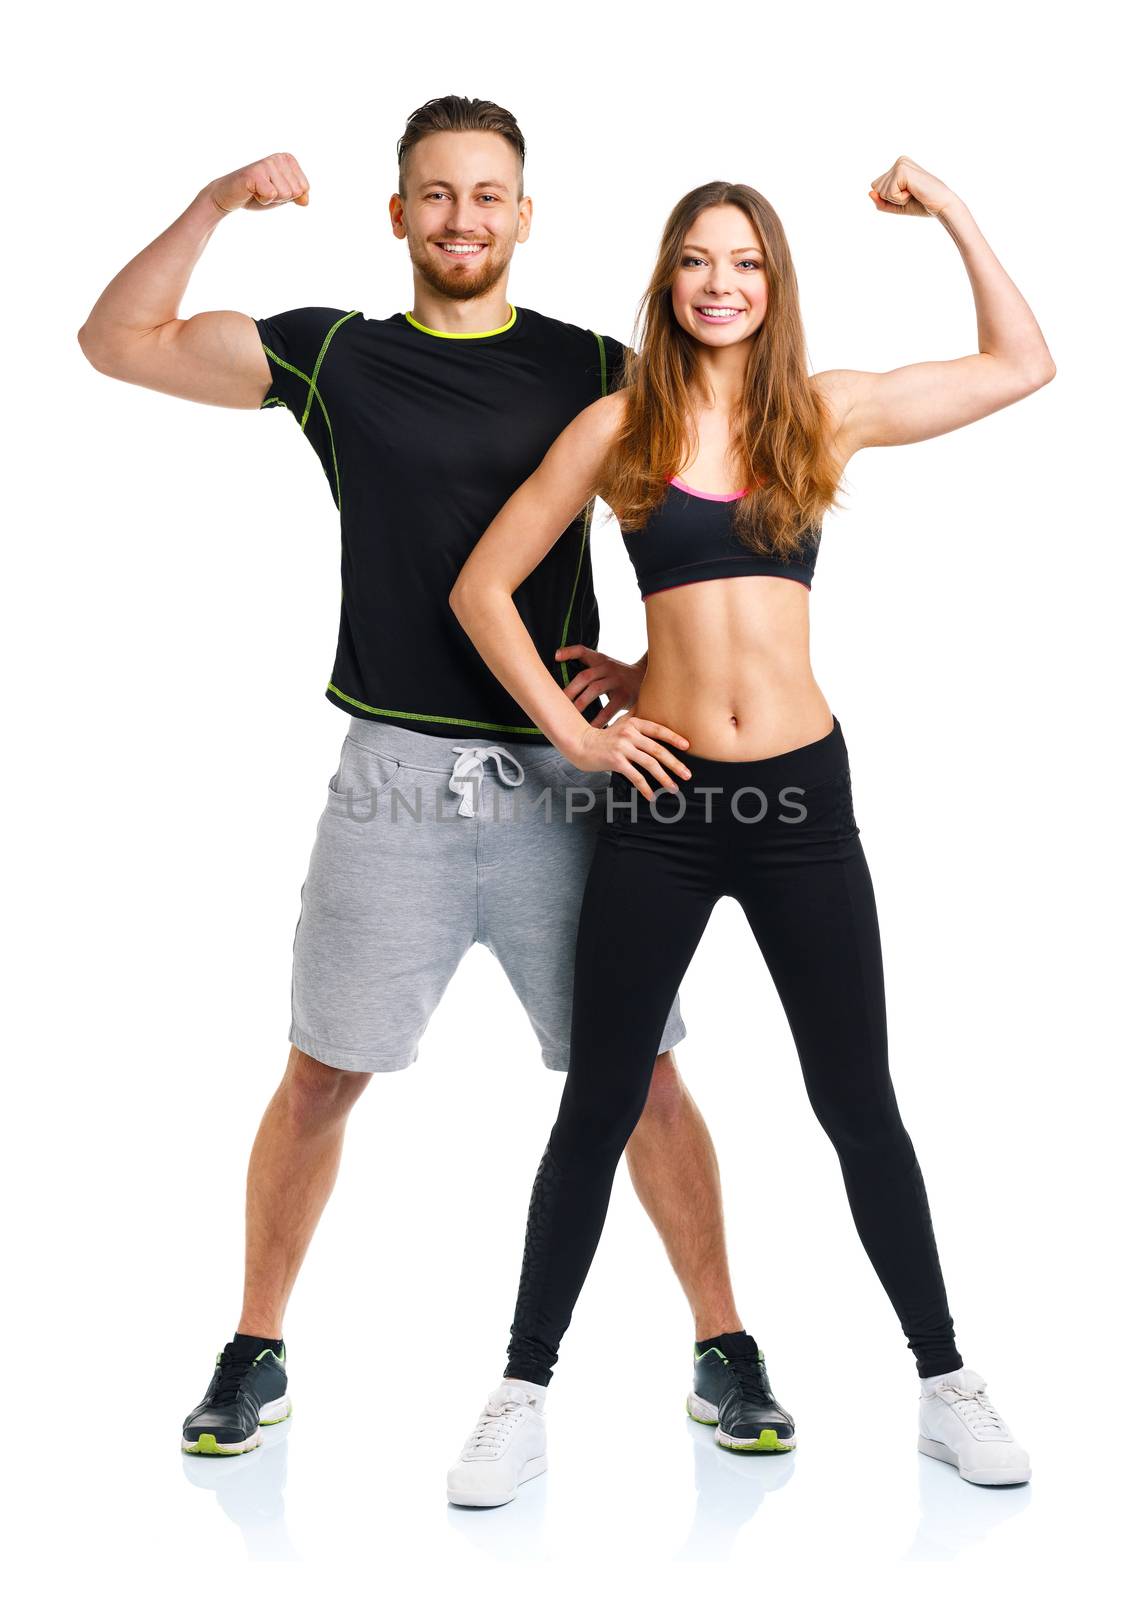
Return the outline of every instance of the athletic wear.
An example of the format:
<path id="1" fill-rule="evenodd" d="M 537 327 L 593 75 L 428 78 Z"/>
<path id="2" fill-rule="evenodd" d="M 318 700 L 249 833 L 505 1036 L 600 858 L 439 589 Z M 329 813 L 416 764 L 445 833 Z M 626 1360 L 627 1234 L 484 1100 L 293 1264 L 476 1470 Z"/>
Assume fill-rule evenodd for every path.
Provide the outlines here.
<path id="1" fill-rule="evenodd" d="M 343 589 L 338 649 L 327 697 L 357 718 L 398 723 L 427 734 L 502 735 L 527 743 L 545 743 L 544 736 L 491 673 L 449 607 L 449 592 L 473 546 L 566 425 L 619 378 L 624 351 L 616 341 L 519 307 L 501 329 L 473 335 L 438 334 L 403 314 L 373 320 L 358 312 L 310 306 L 255 320 L 272 373 L 263 407 L 286 406 L 295 415 L 323 464 L 341 520 Z M 533 643 L 557 682 L 569 683 L 569 664 L 553 661 L 563 643 L 598 644 L 599 624 L 588 545 L 591 501 L 513 596 Z M 597 699 L 583 713 L 590 722 L 602 706 Z"/>
<path id="2" fill-rule="evenodd" d="M 637 575 L 642 597 L 667 589 L 699 581 L 756 574 L 791 578 L 810 587 L 818 552 L 820 531 L 808 533 L 800 556 L 780 557 L 763 555 L 747 547 L 733 529 L 733 506 L 744 494 L 714 495 L 695 490 L 674 477 L 667 484 L 665 498 L 641 529 L 623 533 L 624 542 Z"/>
<path id="3" fill-rule="evenodd" d="M 727 1449 L 758 1453 L 782 1453 L 796 1448 L 794 1423 L 791 1415 L 775 1402 L 764 1361 L 752 1336 L 743 1330 L 694 1346 L 694 1383 L 686 1404 L 687 1413 L 695 1420 L 716 1427 L 715 1442 Z"/>
<path id="4" fill-rule="evenodd" d="M 962 1479 L 976 1484 L 995 1486 L 1026 1483 L 1032 1475 L 1028 1456 L 988 1398 L 985 1381 L 974 1371 L 965 1368 L 943 1375 L 935 1383 L 924 1383 L 921 1397 L 918 1448 L 924 1454 L 956 1466 Z"/>
<path id="5" fill-rule="evenodd" d="M 236 1331 L 227 1347 L 236 1357 L 252 1361 L 256 1359 L 264 1349 L 269 1348 L 277 1352 L 283 1347 L 281 1338 L 270 1336 L 244 1334 Z"/>
<path id="6" fill-rule="evenodd" d="M 473 1507 L 494 1507 L 514 1500 L 519 1485 L 543 1473 L 547 1468 L 545 1424 L 543 1414 L 545 1390 L 534 1384 L 505 1382 L 492 1392 L 462 1452 L 447 1476 L 448 1499 L 454 1504 Z"/>
<path id="7" fill-rule="evenodd" d="M 848 754 L 838 720 L 830 733 L 810 744 L 769 759 L 728 764 L 687 754 L 692 777 L 646 801 L 621 773 L 612 776 L 613 811 L 599 835 L 582 905 L 576 955 L 570 1072 L 533 1191 L 507 1374 L 545 1384 L 600 1237 L 616 1165 L 644 1106 L 658 1032 L 717 900 L 727 894 L 740 902 L 772 975 L 791 1026 L 813 1110 L 837 1149 L 856 1228 L 900 1320 L 922 1377 L 959 1366 L 923 1181 L 889 1078 L 881 953 L 874 895 L 853 812 Z"/>
<path id="8" fill-rule="evenodd" d="M 205 1396 L 183 1423 L 182 1448 L 185 1453 L 232 1456 L 256 1448 L 261 1441 L 260 1427 L 283 1421 L 291 1414 L 285 1366 L 285 1344 L 265 1348 L 252 1358 L 249 1347 L 233 1341 L 217 1356 L 216 1367 Z"/>
<path id="9" fill-rule="evenodd" d="M 497 958 L 531 1020 L 546 1067 L 567 1068 L 577 918 L 611 774 L 580 772 L 549 746 L 442 738 L 383 723 L 354 720 L 347 733 L 313 848 L 294 943 L 290 1040 L 304 1052 L 333 1067 L 369 1072 L 402 1069 L 416 1060 L 419 1041 L 459 961 L 474 943 L 484 944 Z M 685 1037 L 678 1002 L 673 998 L 652 1045 L 654 1057 Z"/>

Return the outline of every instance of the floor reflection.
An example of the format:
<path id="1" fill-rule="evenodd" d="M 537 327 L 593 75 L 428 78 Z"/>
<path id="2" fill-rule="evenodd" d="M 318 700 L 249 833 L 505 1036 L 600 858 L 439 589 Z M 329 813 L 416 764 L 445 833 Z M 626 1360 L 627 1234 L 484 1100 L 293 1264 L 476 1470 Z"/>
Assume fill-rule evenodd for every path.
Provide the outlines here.
<path id="1" fill-rule="evenodd" d="M 919 1454 L 919 1521 L 913 1541 L 905 1555 L 907 1561 L 950 1561 L 956 1559 L 969 1547 L 991 1536 L 1000 1524 L 1028 1509 L 1031 1504 L 1031 1484 L 1006 1487 L 985 1487 L 964 1482 L 954 1467 Z"/>
<path id="2" fill-rule="evenodd" d="M 455 1506 L 446 1501 L 447 1525 L 450 1530 L 487 1555 L 512 1563 L 537 1560 L 543 1555 L 543 1529 L 550 1473 L 546 1472 L 522 1485 L 513 1501 L 503 1506 L 494 1508 L 469 1508 Z"/>
<path id="3" fill-rule="evenodd" d="M 711 1428 L 685 1418 L 685 1424 L 692 1438 L 697 1499 L 693 1521 L 688 1535 L 676 1555 L 676 1560 L 719 1561 L 730 1554 L 740 1533 L 760 1509 L 767 1495 L 783 1488 L 795 1473 L 797 1452 L 773 1455 L 742 1454 L 717 1447 Z"/>
<path id="4" fill-rule="evenodd" d="M 262 1443 L 254 1450 L 238 1457 L 213 1457 L 182 1454 L 185 1477 L 195 1487 L 214 1493 L 223 1512 L 241 1531 L 248 1557 L 256 1561 L 292 1561 L 298 1559 L 287 1532 L 283 1492 L 286 1480 L 288 1440 L 291 1420 L 262 1429 Z"/>

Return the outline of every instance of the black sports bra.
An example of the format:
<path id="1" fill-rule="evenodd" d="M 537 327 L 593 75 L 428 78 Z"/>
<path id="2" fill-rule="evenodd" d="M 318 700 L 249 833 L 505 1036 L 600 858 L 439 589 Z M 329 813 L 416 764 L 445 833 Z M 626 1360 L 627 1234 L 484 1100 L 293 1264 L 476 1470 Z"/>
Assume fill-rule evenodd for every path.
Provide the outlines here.
<path id="1" fill-rule="evenodd" d="M 622 535 L 636 573 L 643 598 L 669 588 L 705 580 L 760 574 L 794 579 L 810 588 L 820 541 L 820 531 L 805 539 L 804 550 L 788 558 L 769 556 L 749 549 L 733 531 L 731 504 L 744 494 L 714 495 L 693 489 L 673 476 L 662 504 L 652 513 L 644 527 Z"/>

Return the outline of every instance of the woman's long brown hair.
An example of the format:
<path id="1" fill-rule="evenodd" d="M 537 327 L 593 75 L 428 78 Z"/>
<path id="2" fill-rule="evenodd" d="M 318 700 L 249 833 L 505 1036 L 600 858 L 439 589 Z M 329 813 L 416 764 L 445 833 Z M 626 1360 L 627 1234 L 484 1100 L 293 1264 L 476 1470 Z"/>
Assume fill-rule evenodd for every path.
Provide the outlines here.
<path id="1" fill-rule="evenodd" d="M 734 528 L 746 546 L 764 552 L 789 556 L 801 547 L 808 529 L 817 529 L 839 490 L 839 470 L 831 445 L 827 406 L 810 381 L 795 271 L 783 227 L 775 210 L 757 190 L 745 185 L 714 181 L 691 191 L 678 202 L 666 223 L 653 276 L 639 308 L 634 345 L 626 360 L 627 418 L 605 465 L 599 491 L 628 532 L 642 527 L 667 493 L 667 479 L 681 472 L 696 446 L 691 410 L 700 382 L 697 341 L 680 326 L 672 308 L 672 285 L 681 265 L 687 235 L 699 214 L 712 206 L 735 205 L 743 211 L 761 238 L 768 289 L 765 321 L 754 336 L 729 448 L 748 491 L 734 506 Z"/>

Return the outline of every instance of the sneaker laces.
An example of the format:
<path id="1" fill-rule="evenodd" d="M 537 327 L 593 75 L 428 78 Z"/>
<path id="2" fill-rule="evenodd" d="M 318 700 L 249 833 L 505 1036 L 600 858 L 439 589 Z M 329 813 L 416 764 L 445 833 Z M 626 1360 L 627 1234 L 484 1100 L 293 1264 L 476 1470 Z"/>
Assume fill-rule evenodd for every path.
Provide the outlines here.
<path id="1" fill-rule="evenodd" d="M 734 1377 L 741 1397 L 749 1403 L 761 1406 L 771 1405 L 771 1401 L 767 1392 L 765 1366 L 763 1357 L 743 1356 L 728 1358 L 728 1366 Z"/>
<path id="2" fill-rule="evenodd" d="M 468 1456 L 492 1457 L 500 1454 L 518 1413 L 528 1407 L 528 1401 L 506 1398 L 495 1404 L 492 1397 L 486 1403 L 465 1447 L 464 1454 Z"/>
<path id="3" fill-rule="evenodd" d="M 994 1431 L 1004 1435 L 1009 1431 L 994 1405 L 987 1397 L 985 1380 L 977 1379 L 974 1385 L 970 1387 L 947 1382 L 937 1385 L 937 1392 L 949 1396 L 952 1407 L 970 1430 L 978 1434 Z"/>
<path id="4" fill-rule="evenodd" d="M 217 1358 L 215 1378 L 212 1387 L 212 1404 L 226 1404 L 235 1400 L 244 1379 L 252 1364 L 249 1360 L 240 1358 L 230 1351 L 228 1346 Z"/>

